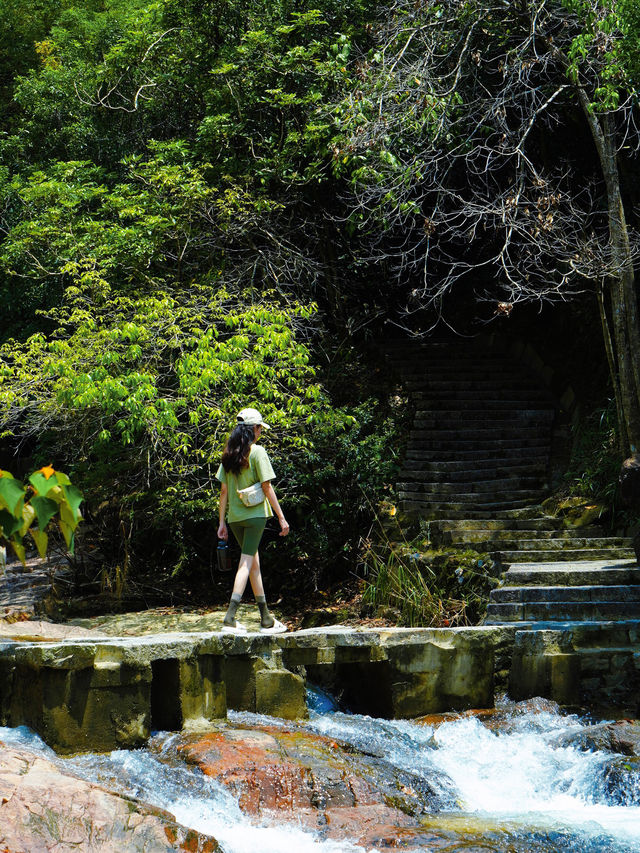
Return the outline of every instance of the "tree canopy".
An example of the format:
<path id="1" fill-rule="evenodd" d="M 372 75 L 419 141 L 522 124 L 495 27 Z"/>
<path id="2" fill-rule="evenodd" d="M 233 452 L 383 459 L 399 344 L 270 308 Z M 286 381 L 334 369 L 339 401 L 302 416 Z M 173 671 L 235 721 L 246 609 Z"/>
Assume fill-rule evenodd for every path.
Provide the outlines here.
<path id="1" fill-rule="evenodd" d="M 176 567 L 192 560 L 218 499 L 212 472 L 236 408 L 254 403 L 277 428 L 274 456 L 283 473 L 285 492 L 310 534 L 290 546 L 293 561 L 348 565 L 371 509 L 363 493 L 382 494 L 396 461 L 403 416 L 365 359 L 353 366 L 354 333 L 388 320 L 405 327 L 422 311 L 422 329 L 453 322 L 470 302 L 486 322 L 515 315 L 524 303 L 550 304 L 596 293 L 623 448 L 640 443 L 640 337 L 634 268 L 639 254 L 635 219 L 640 15 L 633 0 L 468 0 L 464 2 L 343 0 L 197 2 L 170 0 L 41 0 L 29 6 L 9 0 L 0 23 L 0 284 L 5 308 L 0 329 L 0 432 L 7 449 L 64 466 L 87 494 L 88 518 L 103 529 L 102 543 Z"/>

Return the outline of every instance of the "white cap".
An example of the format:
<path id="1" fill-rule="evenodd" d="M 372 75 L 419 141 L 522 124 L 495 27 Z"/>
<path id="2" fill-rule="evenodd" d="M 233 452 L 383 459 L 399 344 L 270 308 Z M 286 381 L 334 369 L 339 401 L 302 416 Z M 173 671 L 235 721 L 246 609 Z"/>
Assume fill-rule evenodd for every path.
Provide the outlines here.
<path id="1" fill-rule="evenodd" d="M 270 426 L 263 421 L 262 416 L 259 411 L 254 408 L 245 408 L 238 413 L 237 418 L 238 423 L 251 426 L 260 425 L 266 429 L 270 429 Z"/>

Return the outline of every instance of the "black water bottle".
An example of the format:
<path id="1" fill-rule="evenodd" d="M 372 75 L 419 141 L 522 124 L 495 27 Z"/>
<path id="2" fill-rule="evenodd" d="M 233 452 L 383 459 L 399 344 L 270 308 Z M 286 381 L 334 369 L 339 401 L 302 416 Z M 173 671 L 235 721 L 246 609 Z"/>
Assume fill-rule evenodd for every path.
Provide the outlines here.
<path id="1" fill-rule="evenodd" d="M 223 539 L 218 540 L 217 553 L 217 560 L 218 570 L 221 572 L 228 572 L 232 569 L 231 560 L 231 555 L 229 549 L 228 542 Z"/>

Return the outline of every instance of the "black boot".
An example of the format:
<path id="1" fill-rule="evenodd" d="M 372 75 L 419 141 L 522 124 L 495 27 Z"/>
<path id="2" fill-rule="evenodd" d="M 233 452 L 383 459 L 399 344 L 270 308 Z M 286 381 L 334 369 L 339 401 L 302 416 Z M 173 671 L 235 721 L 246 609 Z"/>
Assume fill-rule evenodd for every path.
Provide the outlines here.
<path id="1" fill-rule="evenodd" d="M 269 613 L 265 595 L 256 596 L 256 601 L 260 612 L 261 620 L 261 628 L 272 628 L 275 623 L 273 616 Z"/>
<path id="2" fill-rule="evenodd" d="M 236 628 L 236 614 L 241 601 L 242 595 L 235 593 L 232 594 L 229 606 L 223 621 L 223 626 L 231 628 Z"/>

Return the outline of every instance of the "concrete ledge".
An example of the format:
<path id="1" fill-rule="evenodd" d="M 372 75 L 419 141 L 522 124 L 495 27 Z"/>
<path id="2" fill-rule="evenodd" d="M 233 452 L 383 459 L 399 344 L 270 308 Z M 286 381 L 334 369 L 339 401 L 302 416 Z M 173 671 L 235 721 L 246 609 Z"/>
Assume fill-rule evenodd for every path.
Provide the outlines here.
<path id="1" fill-rule="evenodd" d="M 518 630 L 515 636 L 509 682 L 509 694 L 516 700 L 540 696 L 552 699 L 564 705 L 584 705 L 596 708 L 616 708 L 637 713 L 640 693 L 639 643 L 640 637 L 640 620 L 631 620 L 623 622 L 577 623 L 532 630 Z"/>
<path id="2" fill-rule="evenodd" d="M 231 636 L 215 632 L 192 634 L 165 634 L 146 637 L 65 639 L 48 642 L 4 642 L 0 647 L 0 722 L 5 725 L 29 725 L 59 752 L 135 747 L 144 742 L 152 728 L 174 730 L 206 726 L 207 721 L 226 716 L 227 708 L 252 711 L 292 719 L 306 717 L 306 677 L 341 691 L 354 710 L 389 717 L 411 717 L 433 712 L 493 706 L 494 671 L 504 666 L 505 651 L 512 643 L 516 631 L 506 626 L 474 628 L 361 630 L 338 628 L 315 629 L 271 637 L 258 634 Z"/>

